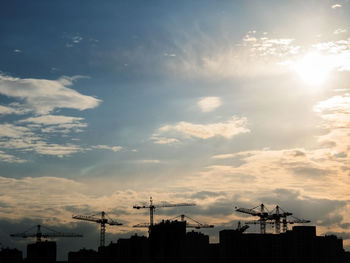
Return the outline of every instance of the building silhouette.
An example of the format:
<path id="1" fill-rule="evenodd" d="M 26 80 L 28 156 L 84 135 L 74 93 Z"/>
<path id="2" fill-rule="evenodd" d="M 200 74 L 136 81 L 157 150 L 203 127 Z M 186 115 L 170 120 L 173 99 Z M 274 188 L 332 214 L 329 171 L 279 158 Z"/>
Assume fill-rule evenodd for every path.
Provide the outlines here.
<path id="1" fill-rule="evenodd" d="M 16 249 L 5 248 L 0 251 L 0 263 L 22 263 L 23 261 L 23 257 L 22 252 Z"/>
<path id="2" fill-rule="evenodd" d="M 28 244 L 27 247 L 27 255 L 26 262 L 31 263 L 55 263 L 56 261 L 56 248 L 57 250 L 56 242 L 52 241 L 45 241 L 41 242 L 37 242 L 32 244 Z"/>
<path id="3" fill-rule="evenodd" d="M 335 236 L 316 236 L 316 226 L 294 226 L 292 230 L 281 234 L 255 234 L 249 233 L 245 234 L 234 230 L 224 230 L 219 232 L 220 240 L 220 252 L 219 261 L 224 263 L 235 262 L 255 262 L 260 261 L 273 263 L 278 262 L 292 263 L 296 262 L 301 263 L 328 263 L 345 262 L 346 255 L 343 249 L 342 239 L 340 239 Z"/>
<path id="4" fill-rule="evenodd" d="M 287 232 L 279 234 L 265 234 L 247 233 L 237 230 L 227 229 L 219 232 L 219 243 L 209 243 L 209 237 L 203 233 L 192 231 L 186 233 L 186 221 L 163 221 L 150 227 L 149 237 L 134 235 L 129 238 L 119 239 L 116 243 L 112 242 L 108 245 L 99 247 L 97 251 L 89 249 L 82 249 L 68 254 L 68 262 L 75 263 L 201 263 L 254 263 L 258 262 L 281 263 L 350 263 L 350 253 L 343 250 L 343 240 L 333 235 L 316 236 L 316 226 L 295 226 Z M 27 245 L 27 257 L 25 261 L 22 260 L 22 252 L 15 249 L 4 249 L 0 251 L 0 263 L 18 263 L 22 262 L 37 263 L 43 262 L 47 263 L 56 262 L 56 243 L 45 241 Z"/>
<path id="5" fill-rule="evenodd" d="M 100 261 L 98 252 L 91 249 L 82 249 L 76 252 L 69 252 L 68 255 L 68 262 L 79 262 L 92 263 L 96 263 Z"/>
<path id="6" fill-rule="evenodd" d="M 219 234 L 219 243 L 210 245 L 208 236 L 202 233 L 193 231 L 186 233 L 186 223 L 182 221 L 163 221 L 150 227 L 149 238 L 135 235 L 127 239 L 119 239 L 117 243 L 112 243 L 105 247 L 100 247 L 98 251 L 93 256 L 88 254 L 87 251 L 70 252 L 69 257 L 69 262 L 82 263 L 82 262 L 121 263 L 171 263 L 175 262 L 180 263 L 211 263 L 215 262 L 224 263 L 238 263 L 243 262 L 254 263 L 258 262 L 309 263 L 337 263 L 350 262 L 350 253 L 344 251 L 342 240 L 333 235 L 325 236 L 316 236 L 316 226 L 294 226 L 292 230 L 286 232 L 281 234 L 266 234 L 244 233 L 238 230 L 222 230 Z"/>

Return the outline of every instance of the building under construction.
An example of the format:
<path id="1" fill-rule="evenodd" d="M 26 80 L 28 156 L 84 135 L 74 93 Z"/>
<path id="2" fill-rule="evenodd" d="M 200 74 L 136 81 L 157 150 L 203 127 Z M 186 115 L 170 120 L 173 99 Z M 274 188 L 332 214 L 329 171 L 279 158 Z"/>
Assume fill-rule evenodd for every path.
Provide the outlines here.
<path id="1" fill-rule="evenodd" d="M 150 210 L 150 223 L 134 225 L 138 227 L 149 227 L 149 237 L 135 235 L 128 238 L 119 239 L 116 243 L 111 243 L 106 246 L 104 237 L 106 224 L 111 225 L 122 225 L 117 221 L 107 218 L 105 212 L 92 216 L 77 215 L 72 218 L 98 223 L 101 227 L 100 236 L 100 245 L 97 251 L 89 249 L 84 249 L 74 252 L 68 252 L 68 262 L 75 263 L 214 263 L 254 263 L 258 262 L 279 263 L 350 263 L 350 253 L 343 250 L 343 240 L 333 235 L 325 236 L 316 236 L 316 226 L 294 226 L 292 230 L 288 230 L 288 224 L 307 223 L 311 221 L 293 217 L 291 212 L 285 211 L 278 206 L 269 212 L 263 204 L 251 209 L 235 207 L 237 212 L 248 214 L 259 220 L 247 221 L 243 226 L 239 223 L 237 229 L 228 229 L 219 231 L 219 243 L 210 243 L 208 235 L 192 231 L 187 232 L 186 228 L 212 228 L 214 225 L 204 224 L 184 215 L 179 216 L 180 220 L 164 220 L 156 225 L 153 220 L 155 207 L 166 207 L 187 206 L 194 205 L 189 203 L 173 204 L 154 204 L 150 198 L 150 205 L 133 206 L 137 209 L 145 208 Z M 23 238 L 32 237 L 37 239 L 37 243 L 28 245 L 27 250 L 27 259 L 23 262 L 42 263 L 56 262 L 56 242 L 42 242 L 41 238 L 54 237 L 81 237 L 81 234 L 59 232 L 46 228 L 50 232 L 42 233 L 40 224 L 28 230 L 10 236 Z M 1 263 L 17 263 L 22 262 L 22 256 L 15 251 L 2 250 L 0 254 Z M 260 233 L 245 233 L 249 226 L 248 224 L 260 224 Z M 275 234 L 265 232 L 267 224 L 272 224 L 275 228 Z M 36 232 L 30 232 L 36 228 Z"/>
<path id="2" fill-rule="evenodd" d="M 214 263 L 218 262 L 223 263 L 254 263 L 258 262 L 281 263 L 337 263 L 350 262 L 349 253 L 344 251 L 342 240 L 334 236 L 316 236 L 316 226 L 294 226 L 292 229 L 280 234 L 265 234 L 245 233 L 240 229 L 232 229 L 219 231 L 219 243 L 209 243 L 209 237 L 201 233 L 192 231 L 186 233 L 186 223 L 181 221 L 162 221 L 161 223 L 152 225 L 149 237 L 132 236 L 130 239 L 120 239 L 117 243 L 113 243 L 100 249 L 92 256 L 91 251 L 84 250 L 76 252 L 70 252 L 69 257 L 69 262 L 76 263 L 84 263 L 88 262 L 95 263 L 144 263 L 148 262 L 165 263 Z"/>

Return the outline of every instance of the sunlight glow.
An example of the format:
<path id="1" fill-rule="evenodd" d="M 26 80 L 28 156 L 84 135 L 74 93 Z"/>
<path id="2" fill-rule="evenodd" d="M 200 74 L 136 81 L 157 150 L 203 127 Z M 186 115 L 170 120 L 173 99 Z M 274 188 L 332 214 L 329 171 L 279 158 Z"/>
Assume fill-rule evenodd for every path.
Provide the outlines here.
<path id="1" fill-rule="evenodd" d="M 333 66 L 332 60 L 330 57 L 313 52 L 307 54 L 299 60 L 294 63 L 292 67 L 306 84 L 314 86 L 318 86 L 326 82 L 329 77 L 331 70 L 332 72 Z"/>

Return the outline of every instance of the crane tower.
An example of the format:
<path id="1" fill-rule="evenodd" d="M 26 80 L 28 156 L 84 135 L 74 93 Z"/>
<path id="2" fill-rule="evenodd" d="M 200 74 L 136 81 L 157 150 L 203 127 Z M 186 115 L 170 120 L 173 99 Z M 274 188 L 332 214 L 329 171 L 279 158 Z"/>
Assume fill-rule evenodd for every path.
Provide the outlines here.
<path id="1" fill-rule="evenodd" d="M 73 215 L 72 218 L 74 219 L 86 221 L 93 222 L 100 224 L 100 247 L 104 247 L 105 245 L 105 238 L 106 224 L 111 225 L 122 225 L 122 223 L 120 223 L 109 218 L 106 218 L 107 214 L 103 211 L 102 212 L 94 215 L 89 216 L 83 215 Z M 101 215 L 101 217 L 96 217 L 97 215 Z"/>

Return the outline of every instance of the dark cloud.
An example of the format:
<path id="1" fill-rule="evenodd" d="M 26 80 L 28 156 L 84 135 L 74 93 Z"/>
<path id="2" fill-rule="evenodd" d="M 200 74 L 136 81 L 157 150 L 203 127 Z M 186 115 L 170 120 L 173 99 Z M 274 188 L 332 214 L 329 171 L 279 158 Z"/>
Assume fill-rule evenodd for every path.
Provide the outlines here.
<path id="1" fill-rule="evenodd" d="M 350 239 L 350 233 L 344 232 L 328 232 L 324 234 L 327 235 L 334 235 L 338 237 L 339 238 L 343 238 L 341 239 L 346 240 Z"/>
<path id="2" fill-rule="evenodd" d="M 303 157 L 307 155 L 303 152 L 299 150 L 296 150 L 293 152 L 295 157 Z"/>
<path id="3" fill-rule="evenodd" d="M 313 198 L 306 196 L 302 196 L 299 191 L 288 189 L 277 189 L 272 192 L 268 194 L 266 194 L 261 198 L 262 202 L 272 206 L 278 205 L 285 210 L 293 213 L 293 215 L 299 218 L 307 219 L 313 222 L 325 220 L 323 221 L 326 222 L 326 218 L 330 216 L 331 213 L 338 209 L 345 207 L 347 203 L 344 201 L 335 200 L 318 198 Z"/>
<path id="4" fill-rule="evenodd" d="M 292 167 L 288 169 L 292 171 L 297 175 L 306 176 L 313 176 L 311 177 L 318 176 L 323 176 L 328 175 L 333 172 L 329 170 L 317 168 L 305 166 L 306 165 L 301 165 L 303 166 Z"/>
<path id="5" fill-rule="evenodd" d="M 197 192 L 191 195 L 190 197 L 194 199 L 207 199 L 208 197 L 212 197 L 225 196 L 226 194 L 222 192 L 203 191 L 199 191 L 201 192 Z"/>
<path id="6" fill-rule="evenodd" d="M 327 215 L 326 217 L 321 219 L 317 221 L 317 225 L 322 226 L 329 226 L 342 223 L 343 217 L 344 216 L 338 215 Z"/>
<path id="7" fill-rule="evenodd" d="M 343 223 L 338 225 L 340 226 L 340 227 L 344 229 L 349 229 L 350 227 L 350 223 Z"/>

